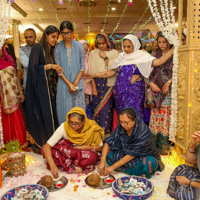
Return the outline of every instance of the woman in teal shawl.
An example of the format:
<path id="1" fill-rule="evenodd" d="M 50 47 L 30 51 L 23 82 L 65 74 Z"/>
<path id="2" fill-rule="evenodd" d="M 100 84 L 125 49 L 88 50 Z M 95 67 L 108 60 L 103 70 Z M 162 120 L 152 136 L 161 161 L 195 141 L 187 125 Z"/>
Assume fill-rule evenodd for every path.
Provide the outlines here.
<path id="1" fill-rule="evenodd" d="M 84 72 L 85 68 L 85 54 L 83 44 L 75 41 L 71 38 L 73 33 L 73 27 L 70 21 L 63 21 L 60 26 L 60 31 L 63 37 L 63 41 L 58 43 L 55 48 L 55 62 L 63 68 L 65 74 L 60 74 L 58 79 L 57 92 L 57 112 L 58 116 L 59 124 L 63 123 L 65 121 L 66 115 L 72 108 L 76 107 L 80 107 L 85 109 L 85 99 L 83 87 L 83 83 L 82 76 Z"/>

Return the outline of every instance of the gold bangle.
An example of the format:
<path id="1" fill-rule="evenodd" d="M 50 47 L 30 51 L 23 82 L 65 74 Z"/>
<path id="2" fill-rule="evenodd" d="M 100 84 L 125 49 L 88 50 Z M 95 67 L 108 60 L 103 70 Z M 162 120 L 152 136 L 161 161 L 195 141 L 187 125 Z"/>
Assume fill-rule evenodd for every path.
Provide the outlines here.
<path id="1" fill-rule="evenodd" d="M 97 89 L 94 89 L 93 92 L 97 91 Z"/>
<path id="2" fill-rule="evenodd" d="M 51 156 L 46 159 L 47 161 L 53 157 Z"/>
<path id="3" fill-rule="evenodd" d="M 118 161 L 120 161 L 123 166 L 125 164 L 120 160 Z"/>
<path id="4" fill-rule="evenodd" d="M 20 92 L 20 94 L 23 94 L 23 92 Z"/>
<path id="5" fill-rule="evenodd" d="M 104 157 L 99 158 L 102 160 L 103 159 L 107 159 Z"/>
<path id="6" fill-rule="evenodd" d="M 96 76 L 98 77 L 98 74 L 96 72 L 95 75 Z"/>

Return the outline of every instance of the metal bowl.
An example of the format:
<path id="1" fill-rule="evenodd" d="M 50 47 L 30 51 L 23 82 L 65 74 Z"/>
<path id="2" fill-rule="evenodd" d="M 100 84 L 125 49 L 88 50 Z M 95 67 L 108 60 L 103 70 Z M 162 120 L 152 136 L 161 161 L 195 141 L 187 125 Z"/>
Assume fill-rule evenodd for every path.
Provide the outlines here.
<path id="1" fill-rule="evenodd" d="M 52 186 L 48 188 L 47 188 L 49 192 L 52 192 L 57 191 L 65 187 L 68 183 L 68 179 L 66 177 L 62 176 L 60 179 L 56 180 L 54 180 Z M 36 183 L 40 185 L 41 185 L 41 180 Z"/>
<path id="2" fill-rule="evenodd" d="M 115 181 L 115 177 L 113 175 L 109 175 L 109 176 L 104 177 L 106 178 L 101 178 L 101 182 L 100 182 L 99 186 L 93 186 L 88 183 L 88 178 L 89 176 L 86 177 L 85 181 L 86 185 L 88 185 L 90 187 L 98 189 L 107 188 L 111 187 L 112 186 L 112 182 Z"/>

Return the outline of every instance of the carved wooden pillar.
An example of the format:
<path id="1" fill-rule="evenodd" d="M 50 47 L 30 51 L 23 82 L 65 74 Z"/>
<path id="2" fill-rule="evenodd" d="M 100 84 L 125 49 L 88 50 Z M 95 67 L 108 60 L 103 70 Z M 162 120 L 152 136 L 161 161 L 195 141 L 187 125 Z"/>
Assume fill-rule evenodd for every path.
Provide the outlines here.
<path id="1" fill-rule="evenodd" d="M 178 3 L 178 36 L 180 43 L 180 45 L 182 45 L 182 41 L 181 43 L 182 39 L 182 26 L 183 12 L 183 0 L 179 0 Z"/>
<path id="2" fill-rule="evenodd" d="M 180 154 L 183 157 L 190 141 L 191 135 L 196 131 L 200 130 L 200 19 L 199 10 L 200 0 L 187 0 L 187 26 L 186 45 L 179 46 L 179 59 L 178 82 L 178 112 L 177 121 L 178 119 L 177 128 L 177 133 L 175 145 L 176 149 Z"/>

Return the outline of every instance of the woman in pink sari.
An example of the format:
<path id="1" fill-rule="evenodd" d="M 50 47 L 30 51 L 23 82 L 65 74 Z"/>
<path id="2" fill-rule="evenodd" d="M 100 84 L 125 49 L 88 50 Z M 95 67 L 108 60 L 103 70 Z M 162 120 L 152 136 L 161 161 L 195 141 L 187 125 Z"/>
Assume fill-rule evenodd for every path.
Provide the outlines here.
<path id="1" fill-rule="evenodd" d="M 53 135 L 41 149 L 43 157 L 48 169 L 50 169 L 53 176 L 56 178 L 58 177 L 58 167 L 62 171 L 69 173 L 87 173 L 95 169 L 95 164 L 98 160 L 98 156 L 97 152 L 102 150 L 104 137 L 104 130 L 93 120 L 88 119 L 83 108 L 75 107 L 67 114 L 66 118 L 66 122 L 62 123 L 54 133 Z"/>
<path id="2" fill-rule="evenodd" d="M 4 143 L 5 144 L 11 140 L 15 140 L 16 138 L 22 146 L 24 144 L 26 140 L 26 131 L 23 116 L 20 109 L 19 103 L 20 97 L 20 93 L 17 84 L 16 70 L 16 66 L 14 61 L 11 56 L 9 56 L 4 46 L 1 50 L 0 48 L 0 106 L 3 132 L 0 131 L 0 149 L 4 147 Z"/>
<path id="3" fill-rule="evenodd" d="M 85 102 L 86 114 L 89 119 L 92 119 L 92 117 L 90 103 L 92 96 L 92 89 L 91 82 L 86 82 L 86 80 L 83 76 L 83 82 L 85 97 Z M 78 41 L 81 42 L 83 44 L 85 52 L 85 70 L 84 74 L 88 73 L 89 68 L 88 64 L 88 60 L 90 48 L 89 44 L 84 40 L 83 40 Z"/>

